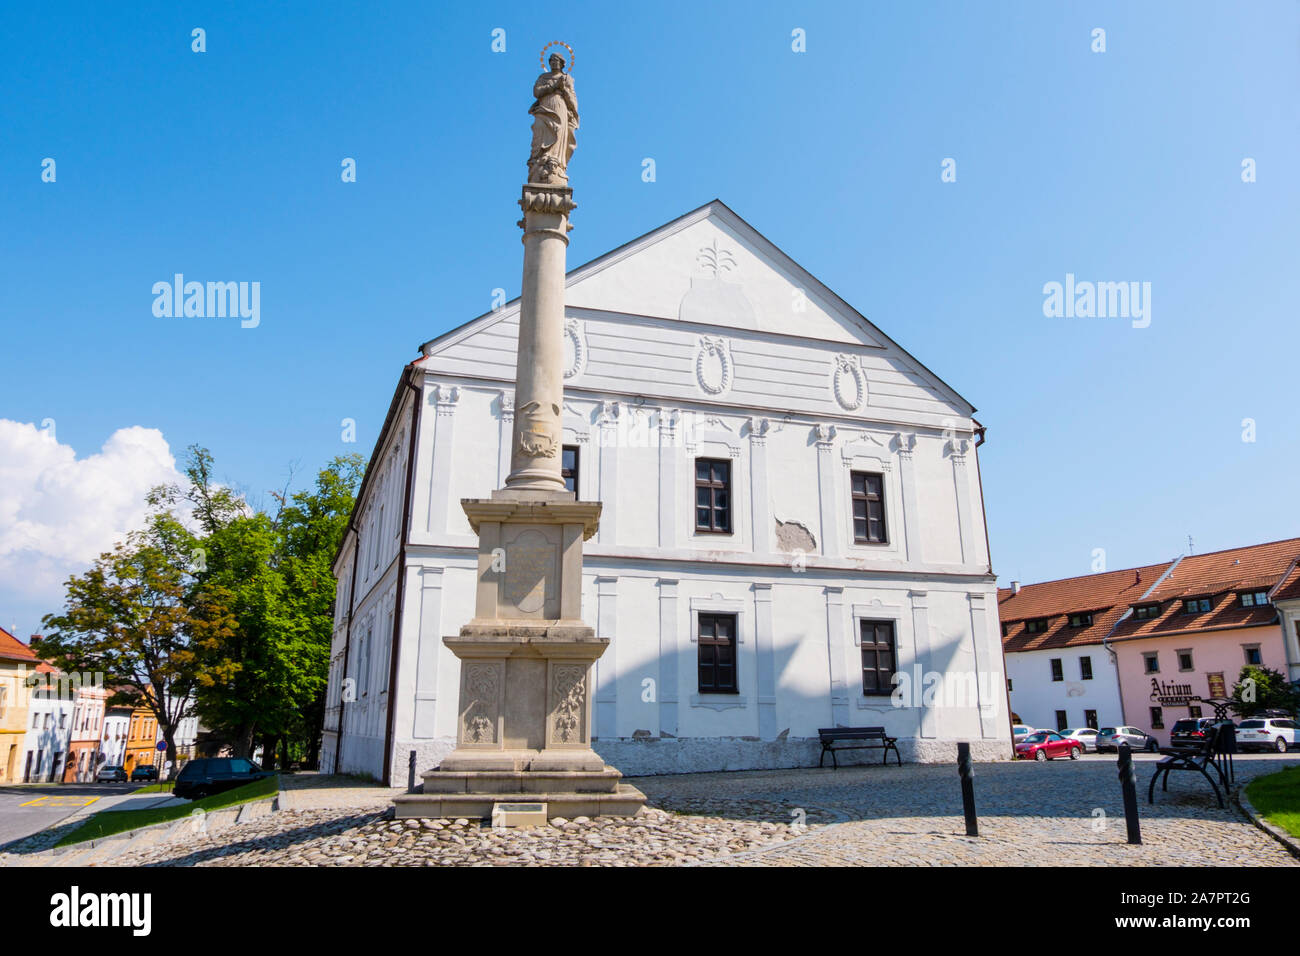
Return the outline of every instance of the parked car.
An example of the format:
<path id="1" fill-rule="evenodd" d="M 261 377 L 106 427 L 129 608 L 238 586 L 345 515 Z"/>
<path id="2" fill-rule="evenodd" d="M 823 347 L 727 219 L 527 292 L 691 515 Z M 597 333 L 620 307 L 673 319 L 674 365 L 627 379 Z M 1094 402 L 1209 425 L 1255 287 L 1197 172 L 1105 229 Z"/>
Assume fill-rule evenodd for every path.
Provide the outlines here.
<path id="1" fill-rule="evenodd" d="M 123 767 L 119 765 L 115 766 L 106 765 L 100 768 L 96 775 L 97 782 L 127 782 L 127 775 Z"/>
<path id="2" fill-rule="evenodd" d="M 1202 745 L 1216 722 L 1213 718 L 1203 718 L 1182 718 L 1177 720 L 1171 728 L 1170 737 L 1171 745 L 1175 747 L 1189 747 Z"/>
<path id="3" fill-rule="evenodd" d="M 1131 749 L 1138 751 L 1144 751 L 1154 753 L 1159 751 L 1159 743 L 1156 738 L 1135 727 L 1125 726 L 1121 727 L 1102 727 L 1097 733 L 1095 745 L 1097 752 L 1112 751 L 1118 752 L 1120 743 L 1128 743 Z"/>
<path id="4" fill-rule="evenodd" d="M 1021 759 L 1031 759 L 1042 761 L 1067 756 L 1071 759 L 1077 759 L 1083 753 L 1083 744 L 1079 741 L 1051 731 L 1035 731 L 1027 736 L 1019 743 L 1015 745 L 1016 756 Z"/>
<path id="5" fill-rule="evenodd" d="M 1084 745 L 1085 753 L 1090 749 L 1096 752 L 1097 748 L 1097 739 L 1099 732 L 1096 728 L 1086 727 L 1081 727 L 1073 729 L 1062 731 L 1061 735 L 1077 740 Z"/>
<path id="6" fill-rule="evenodd" d="M 1274 749 L 1280 753 L 1286 753 L 1290 747 L 1300 743 L 1297 739 L 1297 725 L 1295 720 L 1288 718 L 1256 717 L 1242 720 L 1237 729 L 1237 741 L 1239 748 L 1244 750 L 1255 749 Z"/>
<path id="7" fill-rule="evenodd" d="M 147 782 L 153 782 L 158 780 L 158 768 L 152 765 L 140 765 L 133 769 L 130 775 L 130 782 L 137 782 L 142 781 Z"/>
<path id="8" fill-rule="evenodd" d="M 257 764 L 243 758 L 200 758 L 189 761 L 176 777 L 174 792 L 176 796 L 191 799 L 197 799 L 230 789 L 274 774 L 262 770 Z"/>
<path id="9" fill-rule="evenodd" d="M 1022 724 L 1016 724 L 1012 726 L 1013 736 L 1013 743 L 1018 744 L 1028 735 L 1037 732 L 1035 728 Z"/>

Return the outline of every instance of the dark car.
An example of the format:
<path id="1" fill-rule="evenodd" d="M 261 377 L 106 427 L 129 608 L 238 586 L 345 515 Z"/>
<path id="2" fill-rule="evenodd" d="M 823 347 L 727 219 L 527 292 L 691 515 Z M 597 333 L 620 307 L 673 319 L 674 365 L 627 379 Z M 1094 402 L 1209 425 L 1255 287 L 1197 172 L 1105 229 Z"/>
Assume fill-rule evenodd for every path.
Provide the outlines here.
<path id="1" fill-rule="evenodd" d="M 158 768 L 152 765 L 141 765 L 133 769 L 130 775 L 131 782 L 136 782 L 141 781 L 150 782 L 158 780 Z"/>
<path id="2" fill-rule="evenodd" d="M 191 799 L 197 799 L 237 787 L 274 774 L 262 770 L 257 764 L 243 758 L 200 758 L 189 761 L 176 777 L 174 792 L 176 796 Z"/>
<path id="3" fill-rule="evenodd" d="M 1213 718 L 1205 718 L 1179 718 L 1171 728 L 1170 735 L 1171 746 L 1187 748 L 1202 746 L 1216 722 Z"/>

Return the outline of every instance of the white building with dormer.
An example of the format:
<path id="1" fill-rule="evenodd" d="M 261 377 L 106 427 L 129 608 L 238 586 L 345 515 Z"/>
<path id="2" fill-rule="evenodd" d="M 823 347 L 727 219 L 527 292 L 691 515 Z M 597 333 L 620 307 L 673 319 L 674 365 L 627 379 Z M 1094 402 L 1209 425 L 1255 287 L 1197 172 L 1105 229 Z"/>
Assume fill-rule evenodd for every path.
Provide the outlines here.
<path id="1" fill-rule="evenodd" d="M 569 272 L 566 283 L 564 473 L 579 499 L 603 502 L 598 534 L 584 548 L 583 617 L 612 643 L 594 667 L 593 748 L 625 775 L 818 765 L 818 728 L 881 726 L 898 738 L 904 760 L 953 760 L 956 742 L 968 740 L 977 759 L 1008 759 L 1011 747 L 995 578 L 990 566 L 977 448 L 984 438 L 973 407 L 922 364 L 717 200 Z M 459 504 L 500 487 L 509 467 L 519 301 L 515 300 L 426 343 L 401 375 L 335 565 L 338 588 L 321 769 L 366 774 L 401 786 L 413 751 L 417 772 L 434 767 L 456 744 L 459 662 L 441 642 L 474 616 L 478 542 Z M 879 760 L 879 752 L 856 751 L 860 760 Z"/>

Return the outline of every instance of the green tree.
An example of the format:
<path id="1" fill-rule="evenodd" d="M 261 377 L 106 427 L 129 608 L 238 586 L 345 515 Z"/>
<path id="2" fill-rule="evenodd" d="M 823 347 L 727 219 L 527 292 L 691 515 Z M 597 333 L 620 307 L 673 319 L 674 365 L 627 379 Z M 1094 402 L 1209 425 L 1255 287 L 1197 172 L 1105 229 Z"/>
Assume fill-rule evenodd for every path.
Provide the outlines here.
<path id="1" fill-rule="evenodd" d="M 42 618 L 47 635 L 33 642 L 33 650 L 66 672 L 103 673 L 106 685 L 116 689 L 109 703 L 150 707 L 164 736 L 169 761 L 177 761 L 175 731 L 193 697 L 202 655 L 231 639 L 234 624 L 226 604 L 228 596 L 217 587 L 201 587 L 190 566 L 191 536 L 169 511 L 154 511 L 146 529 L 131 533 L 110 552 L 102 553 L 85 573 L 67 579 L 64 611 Z"/>
<path id="2" fill-rule="evenodd" d="M 1249 717 L 1265 710 L 1275 709 L 1293 713 L 1300 709 L 1300 690 L 1281 673 L 1272 669 L 1256 665 L 1246 665 L 1242 669 L 1231 696 L 1233 701 L 1232 709 L 1242 717 Z"/>

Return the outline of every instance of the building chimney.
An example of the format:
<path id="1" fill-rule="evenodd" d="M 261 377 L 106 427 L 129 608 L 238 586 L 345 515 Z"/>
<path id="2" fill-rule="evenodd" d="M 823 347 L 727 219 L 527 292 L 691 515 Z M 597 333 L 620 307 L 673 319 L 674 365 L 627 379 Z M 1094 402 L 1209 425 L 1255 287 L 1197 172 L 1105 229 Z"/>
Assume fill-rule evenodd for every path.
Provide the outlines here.
<path id="1" fill-rule="evenodd" d="M 1135 570 L 1135 584 L 1140 584 L 1142 579 L 1141 577 L 1141 573 L 1140 569 Z"/>
<path id="2" fill-rule="evenodd" d="M 1014 580 L 1011 583 L 1011 588 L 1013 595 L 1018 595 L 1021 590 L 1021 582 Z"/>

